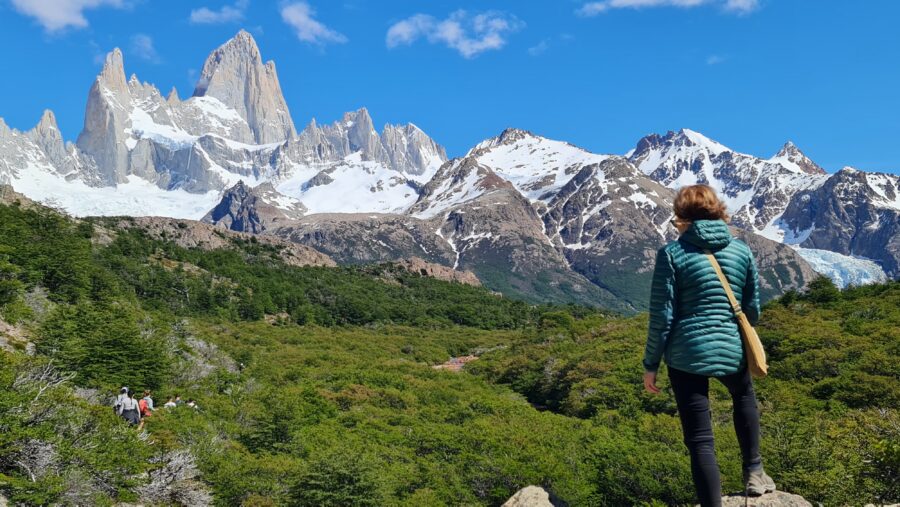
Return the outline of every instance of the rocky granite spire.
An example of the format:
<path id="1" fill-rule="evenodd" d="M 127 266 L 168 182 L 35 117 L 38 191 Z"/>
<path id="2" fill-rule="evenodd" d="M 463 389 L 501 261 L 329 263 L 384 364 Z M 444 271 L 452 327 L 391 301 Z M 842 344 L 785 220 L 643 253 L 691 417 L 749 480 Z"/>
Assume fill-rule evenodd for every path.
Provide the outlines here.
<path id="1" fill-rule="evenodd" d="M 27 133 L 27 136 L 45 152 L 55 166 L 60 167 L 66 164 L 67 156 L 65 144 L 60 131 L 58 127 L 54 113 L 49 110 L 45 110 L 39 122 L 32 130 Z"/>
<path id="2" fill-rule="evenodd" d="M 366 108 L 363 107 L 356 111 L 345 113 L 341 120 L 322 128 L 324 134 L 331 144 L 335 146 L 337 152 L 344 156 L 359 151 L 364 160 L 387 161 L 388 157 L 382 145 L 381 140 L 374 128 L 373 122 Z"/>
<path id="3" fill-rule="evenodd" d="M 241 30 L 236 36 L 215 50 L 208 56 L 193 94 L 196 98 L 206 96 L 215 98 L 236 111 L 247 121 L 253 133 L 255 143 L 264 144 L 284 141 L 295 135 L 295 129 L 282 93 L 273 61 L 263 63 L 257 44 L 248 32 Z"/>
<path id="4" fill-rule="evenodd" d="M 392 125 L 386 124 L 382 132 L 381 140 L 393 167 L 400 168 L 410 175 L 419 176 L 423 175 L 430 176 L 447 158 L 445 150 L 416 126 L 412 124 L 400 125 Z"/>
<path id="5" fill-rule="evenodd" d="M 173 86 L 170 91 L 166 98 L 167 103 L 170 105 L 175 105 L 181 102 L 181 101 L 176 88 Z"/>
<path id="6" fill-rule="evenodd" d="M 117 47 L 107 55 L 102 71 L 91 86 L 88 98 L 83 129 L 77 141 L 78 148 L 94 159 L 99 169 L 102 181 L 107 184 L 114 184 L 124 181 L 128 165 L 128 150 L 124 142 L 125 136 L 126 121 L 131 108 L 129 90 L 125 76 L 122 52 Z"/>

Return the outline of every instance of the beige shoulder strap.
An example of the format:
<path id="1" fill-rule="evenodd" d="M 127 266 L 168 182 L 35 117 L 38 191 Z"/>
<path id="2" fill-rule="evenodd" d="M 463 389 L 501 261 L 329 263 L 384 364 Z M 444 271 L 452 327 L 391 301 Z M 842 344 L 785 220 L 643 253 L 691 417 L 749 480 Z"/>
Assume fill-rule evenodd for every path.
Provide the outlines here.
<path id="1" fill-rule="evenodd" d="M 733 311 L 736 316 L 743 313 L 740 304 L 738 303 L 730 285 L 726 277 L 714 255 L 710 250 L 705 250 L 705 253 L 713 267 L 719 279 L 723 286 L 730 303 Z"/>

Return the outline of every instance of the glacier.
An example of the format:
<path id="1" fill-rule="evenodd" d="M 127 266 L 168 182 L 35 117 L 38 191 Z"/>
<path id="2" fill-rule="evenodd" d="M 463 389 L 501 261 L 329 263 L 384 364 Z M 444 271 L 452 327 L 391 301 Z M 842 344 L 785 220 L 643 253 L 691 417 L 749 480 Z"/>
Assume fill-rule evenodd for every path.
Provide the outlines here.
<path id="1" fill-rule="evenodd" d="M 869 259 L 845 255 L 827 250 L 795 247 L 797 253 L 812 266 L 815 271 L 832 279 L 837 286 L 842 289 L 851 286 L 857 286 L 875 283 L 885 283 L 889 278 L 879 264 Z"/>

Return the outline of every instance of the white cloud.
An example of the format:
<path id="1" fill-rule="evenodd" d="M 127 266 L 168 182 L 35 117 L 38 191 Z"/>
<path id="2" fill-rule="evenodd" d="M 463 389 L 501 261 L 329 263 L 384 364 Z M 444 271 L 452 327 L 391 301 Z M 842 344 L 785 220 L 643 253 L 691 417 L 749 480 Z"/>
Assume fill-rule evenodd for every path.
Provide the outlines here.
<path id="1" fill-rule="evenodd" d="M 707 65 L 717 65 L 725 62 L 726 58 L 722 56 L 718 55 L 711 55 L 707 57 L 706 62 Z"/>
<path id="2" fill-rule="evenodd" d="M 283 21 L 293 28 L 297 36 L 302 41 L 322 45 L 328 43 L 344 43 L 348 41 L 347 37 L 340 33 L 329 28 L 320 22 L 314 19 L 315 12 L 308 3 L 302 1 L 282 5 L 281 14 Z"/>
<path id="3" fill-rule="evenodd" d="M 724 6 L 725 10 L 740 13 L 748 13 L 756 10 L 759 6 L 759 0 L 727 0 Z"/>
<path id="4" fill-rule="evenodd" d="M 49 32 L 54 32 L 69 27 L 82 28 L 88 26 L 88 22 L 84 15 L 85 10 L 107 6 L 117 8 L 122 8 L 126 6 L 125 0 L 12 0 L 13 7 L 20 13 L 34 18 Z"/>
<path id="5" fill-rule="evenodd" d="M 191 11 L 189 19 L 191 23 L 198 24 L 214 24 L 227 23 L 241 21 L 244 17 L 244 13 L 248 5 L 248 0 L 240 0 L 232 5 L 225 5 L 217 10 L 213 10 L 205 6 Z"/>
<path id="6" fill-rule="evenodd" d="M 507 34 L 520 30 L 525 24 L 514 16 L 492 11 L 470 16 L 466 11 L 458 10 L 450 15 L 447 19 L 441 20 L 425 14 L 417 14 L 396 23 L 389 28 L 386 38 L 387 48 L 394 48 L 401 45 L 410 45 L 422 37 L 431 43 L 440 43 L 458 51 L 464 58 L 472 58 L 485 51 L 501 49 L 505 44 Z"/>
<path id="7" fill-rule="evenodd" d="M 529 55 L 533 56 L 537 56 L 541 55 L 545 53 L 549 47 L 549 43 L 547 39 L 544 39 L 534 46 L 528 48 Z"/>
<path id="8" fill-rule="evenodd" d="M 693 8 L 703 6 L 717 6 L 728 12 L 744 14 L 754 11 L 759 7 L 759 0 L 600 0 L 586 3 L 576 10 L 577 14 L 584 16 L 595 16 L 616 9 L 636 9 L 660 7 Z"/>
<path id="9" fill-rule="evenodd" d="M 161 60 L 154 46 L 153 40 L 149 35 L 139 33 L 131 37 L 131 44 L 130 48 L 132 53 L 145 60 L 155 63 L 159 63 Z"/>
<path id="10" fill-rule="evenodd" d="M 568 44 L 575 39 L 572 34 L 564 32 L 556 36 L 544 38 L 535 45 L 528 48 L 527 51 L 529 55 L 535 57 L 543 55 L 552 48 L 555 50 L 557 48 Z"/>

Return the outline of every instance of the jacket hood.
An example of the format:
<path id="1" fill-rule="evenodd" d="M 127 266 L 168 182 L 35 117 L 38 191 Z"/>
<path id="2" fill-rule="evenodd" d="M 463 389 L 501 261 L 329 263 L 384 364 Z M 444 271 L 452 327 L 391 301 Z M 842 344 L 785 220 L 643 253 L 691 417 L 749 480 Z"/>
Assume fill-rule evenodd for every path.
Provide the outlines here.
<path id="1" fill-rule="evenodd" d="M 718 250 L 726 246 L 732 241 L 733 237 L 726 223 L 721 220 L 697 220 L 678 238 L 702 249 Z"/>

